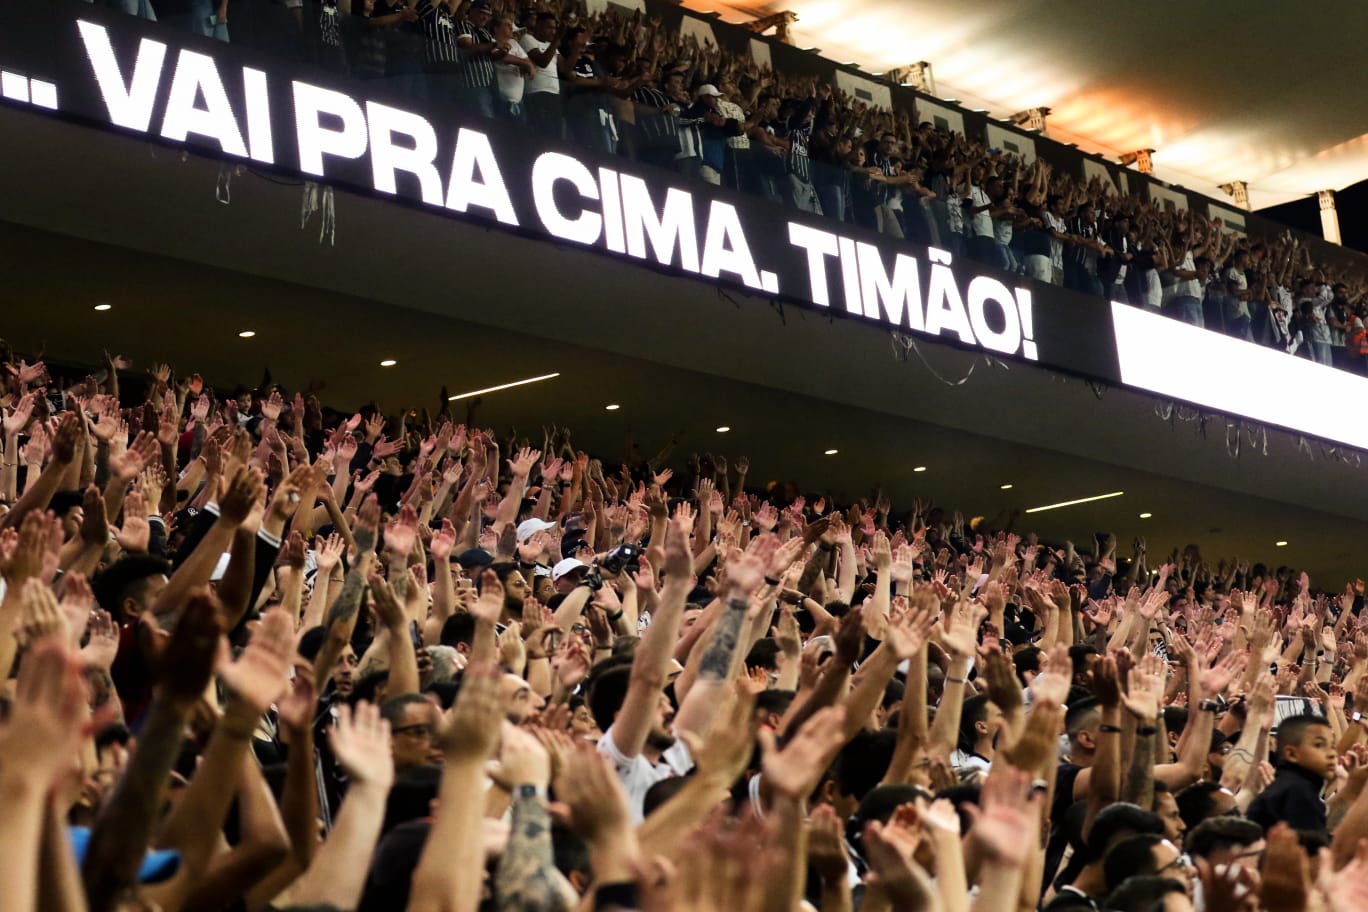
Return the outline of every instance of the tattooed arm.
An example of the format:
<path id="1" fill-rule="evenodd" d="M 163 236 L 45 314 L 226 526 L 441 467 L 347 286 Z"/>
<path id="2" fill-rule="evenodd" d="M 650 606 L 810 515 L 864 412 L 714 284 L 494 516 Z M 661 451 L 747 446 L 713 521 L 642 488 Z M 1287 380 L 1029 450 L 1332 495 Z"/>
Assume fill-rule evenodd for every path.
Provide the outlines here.
<path id="1" fill-rule="evenodd" d="M 372 494 L 363 504 L 359 512 L 354 533 L 356 544 L 356 558 L 344 580 L 341 591 L 329 609 L 323 625 L 326 633 L 323 645 L 315 659 L 314 666 L 319 677 L 319 688 L 323 687 L 346 646 L 350 642 L 359 611 L 363 603 L 367 585 L 367 575 L 370 570 L 378 537 L 379 509 L 378 502 Z"/>
<path id="2" fill-rule="evenodd" d="M 702 739 L 708 735 L 718 710 L 723 704 L 723 691 L 739 667 L 739 660 L 744 658 L 743 639 L 748 643 L 747 620 L 752 608 L 751 594 L 759 588 L 765 577 L 766 558 L 759 555 L 772 553 L 777 540 L 767 536 L 758 540 L 760 548 L 732 558 L 727 565 L 727 585 L 724 594 L 725 606 L 699 660 L 696 680 L 683 698 L 675 720 L 675 731 L 688 731 Z"/>
<path id="3" fill-rule="evenodd" d="M 511 806 L 512 823 L 508 844 L 499 861 L 495 884 L 500 912 L 540 912 L 567 908 L 553 857 L 551 834 L 551 822 L 544 795 L 532 794 L 514 794 Z M 519 786 L 519 792 L 531 791 Z"/>

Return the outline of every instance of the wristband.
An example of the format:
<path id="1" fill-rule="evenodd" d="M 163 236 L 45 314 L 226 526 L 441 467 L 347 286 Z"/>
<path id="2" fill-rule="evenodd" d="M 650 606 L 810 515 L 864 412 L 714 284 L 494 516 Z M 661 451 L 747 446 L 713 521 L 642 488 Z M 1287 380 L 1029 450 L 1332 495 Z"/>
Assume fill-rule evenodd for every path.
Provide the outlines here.
<path id="1" fill-rule="evenodd" d="M 1137 726 L 1136 731 L 1136 736 L 1153 736 L 1157 734 L 1158 730 L 1157 726 L 1149 725 L 1145 726 Z"/>
<path id="2" fill-rule="evenodd" d="M 728 608 L 734 610 L 748 611 L 750 607 L 749 600 L 744 598 L 730 597 L 727 602 Z"/>
<path id="3" fill-rule="evenodd" d="M 1106 734 L 1118 734 L 1122 732 L 1122 729 L 1118 726 L 1107 724 L 1101 724 L 1098 729 L 1099 733 Z"/>
<path id="4" fill-rule="evenodd" d="M 606 614 L 608 621 L 615 623 L 623 617 L 625 609 L 620 609 L 614 614 Z"/>
<path id="5" fill-rule="evenodd" d="M 819 550 L 824 551 L 835 551 L 835 545 L 822 542 L 818 542 L 818 546 Z"/>
<path id="6" fill-rule="evenodd" d="M 767 575 L 764 578 L 765 583 L 771 586 L 779 586 L 782 580 L 771 576 Z"/>
<path id="7" fill-rule="evenodd" d="M 536 798 L 545 799 L 546 795 L 546 791 L 544 787 L 532 784 L 523 784 L 516 787 L 514 792 L 514 796 L 520 798 Z"/>
<path id="8" fill-rule="evenodd" d="M 1221 704 L 1215 700 L 1204 700 L 1199 703 L 1199 710 L 1206 712 L 1219 712 L 1222 708 Z"/>
<path id="9" fill-rule="evenodd" d="M 945 683 L 962 684 L 967 684 L 967 678 L 956 678 L 948 676 L 944 678 Z"/>

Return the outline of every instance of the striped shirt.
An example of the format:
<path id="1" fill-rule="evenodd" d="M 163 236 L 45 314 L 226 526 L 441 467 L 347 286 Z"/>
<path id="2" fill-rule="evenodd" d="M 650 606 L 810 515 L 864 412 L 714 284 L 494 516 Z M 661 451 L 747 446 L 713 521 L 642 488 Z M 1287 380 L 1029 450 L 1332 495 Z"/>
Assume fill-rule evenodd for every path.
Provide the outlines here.
<path id="1" fill-rule="evenodd" d="M 808 144 L 812 131 L 812 124 L 811 120 L 805 120 L 796 126 L 790 125 L 788 136 L 790 147 L 788 166 L 791 174 L 803 181 L 810 182 L 811 178 L 811 164 L 808 153 Z"/>
<path id="2" fill-rule="evenodd" d="M 459 54 L 457 44 L 456 24 L 449 11 L 441 0 L 434 4 L 431 0 L 419 0 L 417 10 L 425 37 L 425 62 L 429 64 L 448 65 L 458 62 Z"/>
<path id="3" fill-rule="evenodd" d="M 487 53 L 479 53 L 463 51 L 459 54 L 457 75 L 461 84 L 466 88 L 487 87 L 495 82 L 495 74 L 494 63 Z M 487 29 L 475 25 L 468 20 L 463 20 L 456 26 L 457 35 L 461 37 L 469 36 L 475 44 L 493 44 L 493 37 Z"/>

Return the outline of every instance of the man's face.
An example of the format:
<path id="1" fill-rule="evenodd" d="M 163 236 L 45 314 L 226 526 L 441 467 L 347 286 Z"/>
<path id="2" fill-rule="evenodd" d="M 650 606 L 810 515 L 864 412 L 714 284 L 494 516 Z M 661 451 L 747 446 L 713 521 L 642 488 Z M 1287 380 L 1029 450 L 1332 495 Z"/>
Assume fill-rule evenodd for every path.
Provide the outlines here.
<path id="1" fill-rule="evenodd" d="M 434 752 L 433 737 L 435 729 L 434 708 L 430 703 L 410 703 L 403 708 L 403 715 L 398 724 L 391 727 L 391 748 L 396 773 L 401 773 L 409 769 L 432 762 Z"/>
<path id="2" fill-rule="evenodd" d="M 529 590 L 528 584 L 520 571 L 514 571 L 504 580 L 505 602 L 505 609 L 511 612 L 521 612 L 522 607 Z"/>
<path id="3" fill-rule="evenodd" d="M 665 751 L 675 743 L 675 737 L 673 733 L 672 726 L 674 711 L 668 697 L 662 693 L 659 698 L 656 716 L 651 729 L 647 737 L 647 746 L 659 751 Z"/>
<path id="4" fill-rule="evenodd" d="M 1166 839 L 1153 847 L 1152 851 L 1155 863 L 1156 876 L 1164 877 L 1182 885 L 1186 890 L 1190 891 L 1191 885 L 1189 863 L 1175 844 Z"/>
<path id="5" fill-rule="evenodd" d="M 145 612 L 150 610 L 167 586 L 169 581 L 165 574 L 154 574 L 144 579 L 141 584 L 130 587 L 123 606 L 125 618 L 133 621 Z"/>
<path id="6" fill-rule="evenodd" d="M 601 734 L 587 705 L 581 704 L 572 714 L 570 724 L 570 731 L 572 736 L 577 739 L 593 740 L 597 741 Z"/>
<path id="7" fill-rule="evenodd" d="M 536 24 L 534 31 L 534 35 L 539 41 L 548 42 L 554 38 L 557 32 L 559 25 L 558 19 L 553 18 L 541 20 Z"/>
<path id="8" fill-rule="evenodd" d="M 1313 725 L 1306 728 L 1298 745 L 1290 745 L 1284 749 L 1284 758 L 1328 779 L 1333 779 L 1336 759 L 1336 755 L 1332 730 L 1327 726 Z"/>
<path id="9" fill-rule="evenodd" d="M 343 650 L 332 673 L 332 678 L 335 689 L 339 696 L 346 697 L 350 695 L 354 686 L 355 670 L 358 664 L 358 659 L 349 643 Z"/>
<path id="10" fill-rule="evenodd" d="M 470 13 L 470 21 L 477 26 L 487 26 L 491 18 L 491 10 L 487 7 L 473 7 Z"/>
<path id="11" fill-rule="evenodd" d="M 510 673 L 503 676 L 500 684 L 506 718 L 515 725 L 520 724 L 529 716 L 540 710 L 545 704 L 545 699 L 534 693 L 526 681 L 520 677 Z"/>
<path id="12" fill-rule="evenodd" d="M 667 93 L 671 95 L 680 95 L 683 91 L 683 74 L 672 72 L 666 78 L 664 86 Z"/>
<path id="13" fill-rule="evenodd" d="M 1173 794 L 1166 792 L 1158 795 L 1156 799 L 1155 811 L 1164 823 L 1164 837 L 1176 845 L 1181 845 L 1186 829 Z"/>

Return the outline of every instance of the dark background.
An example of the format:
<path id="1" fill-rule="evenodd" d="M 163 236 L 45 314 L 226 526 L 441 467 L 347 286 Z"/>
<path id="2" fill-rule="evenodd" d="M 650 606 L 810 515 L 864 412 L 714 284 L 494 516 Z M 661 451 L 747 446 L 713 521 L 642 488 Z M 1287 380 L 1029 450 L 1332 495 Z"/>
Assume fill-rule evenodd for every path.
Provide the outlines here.
<path id="1" fill-rule="evenodd" d="M 1368 252 L 1368 181 L 1363 181 L 1336 192 L 1336 200 L 1343 245 L 1354 250 Z M 1258 210 L 1258 214 L 1267 218 L 1316 235 L 1321 233 L 1319 204 L 1316 195 L 1312 194 L 1308 198 Z"/>

